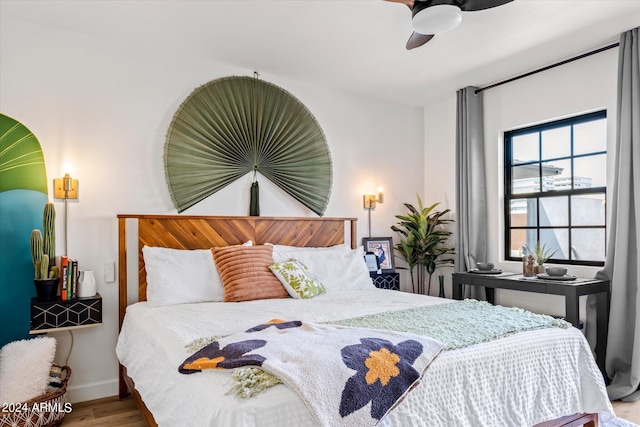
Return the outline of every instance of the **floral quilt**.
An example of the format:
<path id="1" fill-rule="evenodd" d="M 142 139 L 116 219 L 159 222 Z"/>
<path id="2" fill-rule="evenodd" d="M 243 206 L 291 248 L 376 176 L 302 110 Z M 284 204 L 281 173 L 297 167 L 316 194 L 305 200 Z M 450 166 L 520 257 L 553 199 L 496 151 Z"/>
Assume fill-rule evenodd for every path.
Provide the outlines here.
<path id="1" fill-rule="evenodd" d="M 256 366 L 274 375 L 299 395 L 320 426 L 374 426 L 384 418 L 406 395 L 421 378 L 427 368 L 443 349 L 445 344 L 428 337 L 408 333 L 274 319 L 242 332 L 222 338 L 206 346 L 189 357 L 179 366 L 179 373 L 190 374 L 207 369 L 227 370 L 241 367 Z"/>

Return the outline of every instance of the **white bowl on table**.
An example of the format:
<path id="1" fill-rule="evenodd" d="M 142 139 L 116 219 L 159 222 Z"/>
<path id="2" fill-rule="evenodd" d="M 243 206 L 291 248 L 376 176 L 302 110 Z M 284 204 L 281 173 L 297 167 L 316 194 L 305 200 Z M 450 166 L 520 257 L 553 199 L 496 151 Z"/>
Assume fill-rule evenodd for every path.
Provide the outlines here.
<path id="1" fill-rule="evenodd" d="M 545 270 L 547 275 L 550 276 L 554 277 L 561 276 L 565 276 L 567 272 L 567 268 L 561 267 L 547 267 Z"/>
<path id="2" fill-rule="evenodd" d="M 477 269 L 483 271 L 490 271 L 494 269 L 494 263 L 484 262 L 478 262 L 476 265 Z"/>

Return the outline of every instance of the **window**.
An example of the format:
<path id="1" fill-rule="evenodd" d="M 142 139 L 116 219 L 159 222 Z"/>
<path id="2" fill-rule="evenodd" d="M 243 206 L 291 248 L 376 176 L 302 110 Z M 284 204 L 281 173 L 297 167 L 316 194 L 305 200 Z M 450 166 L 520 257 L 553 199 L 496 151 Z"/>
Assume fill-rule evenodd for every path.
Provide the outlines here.
<path id="1" fill-rule="evenodd" d="M 521 249 L 525 245 L 533 251 L 538 241 L 553 254 L 551 261 L 557 263 L 589 265 L 604 265 L 606 241 L 605 215 L 606 187 L 606 110 L 511 131 L 505 133 L 505 257 L 508 261 L 521 259 Z"/>

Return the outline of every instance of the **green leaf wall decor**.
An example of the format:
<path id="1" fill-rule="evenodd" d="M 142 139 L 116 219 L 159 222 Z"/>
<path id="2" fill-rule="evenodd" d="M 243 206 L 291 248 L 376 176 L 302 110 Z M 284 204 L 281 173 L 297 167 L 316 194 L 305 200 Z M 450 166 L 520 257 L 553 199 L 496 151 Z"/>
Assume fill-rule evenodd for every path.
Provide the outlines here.
<path id="1" fill-rule="evenodd" d="M 44 158 L 40 143 L 30 130 L 13 118 L 0 113 L 0 255 L 0 317 L 0 347 L 9 342 L 29 338 L 28 332 L 30 323 L 29 302 L 35 294 L 33 283 L 33 269 L 29 245 L 29 237 L 33 229 L 43 227 L 43 210 L 48 198 L 48 190 Z"/>
<path id="2" fill-rule="evenodd" d="M 318 215 L 323 215 L 329 200 L 332 182 L 332 163 L 324 134 L 314 117 L 300 101 L 280 87 L 252 77 L 228 77 L 212 81 L 194 90 L 182 104 L 175 114 L 168 131 L 164 151 L 165 174 L 173 202 L 179 212 L 183 211 L 247 174 L 257 171 Z"/>
<path id="3" fill-rule="evenodd" d="M 44 157 L 39 142 L 32 132 L 21 123 L 10 117 L 0 113 L 0 192 L 18 189 L 34 190 L 48 195 Z"/>

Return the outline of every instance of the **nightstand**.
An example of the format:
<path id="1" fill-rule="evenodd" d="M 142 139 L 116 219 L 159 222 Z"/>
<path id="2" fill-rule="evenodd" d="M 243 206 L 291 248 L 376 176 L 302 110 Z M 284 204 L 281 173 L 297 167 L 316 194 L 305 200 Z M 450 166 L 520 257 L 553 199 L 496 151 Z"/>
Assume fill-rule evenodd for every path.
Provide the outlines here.
<path id="1" fill-rule="evenodd" d="M 384 273 L 378 274 L 374 272 L 370 272 L 370 275 L 373 281 L 373 283 L 377 288 L 393 290 L 400 290 L 399 273 Z"/>
<path id="2" fill-rule="evenodd" d="M 39 301 L 35 298 L 31 298 L 31 319 L 30 334 L 38 334 L 56 331 L 70 330 L 95 326 L 102 324 L 102 298 L 99 293 L 92 297 L 80 298 L 69 300 Z"/>

